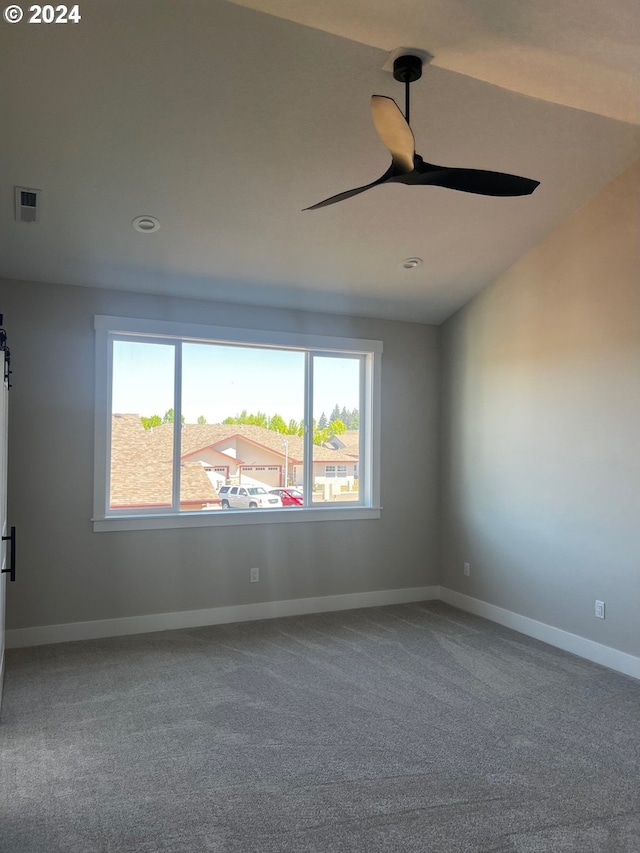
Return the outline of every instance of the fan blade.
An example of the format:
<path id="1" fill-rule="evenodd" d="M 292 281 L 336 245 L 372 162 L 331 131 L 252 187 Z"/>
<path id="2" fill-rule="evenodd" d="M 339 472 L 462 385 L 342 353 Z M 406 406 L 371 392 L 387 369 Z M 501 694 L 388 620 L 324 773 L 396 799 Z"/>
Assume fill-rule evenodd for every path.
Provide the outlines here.
<path id="1" fill-rule="evenodd" d="M 371 100 L 372 116 L 375 127 L 382 141 L 391 153 L 394 165 L 399 172 L 410 173 L 414 168 L 415 140 L 410 127 L 401 111 L 394 100 L 385 96 L 373 95 Z"/>
<path id="2" fill-rule="evenodd" d="M 424 185 L 433 185 L 465 192 L 493 196 L 506 197 L 527 195 L 532 193 L 538 186 L 540 182 L 530 179 L 505 173 L 474 169 L 436 166 L 432 164 L 425 163 L 416 158 L 416 171 L 418 175 L 416 183 Z"/>
<path id="3" fill-rule="evenodd" d="M 379 179 L 369 184 L 337 194 L 322 201 L 302 210 L 313 210 L 339 202 L 347 199 L 385 182 L 396 173 L 392 165 Z"/>

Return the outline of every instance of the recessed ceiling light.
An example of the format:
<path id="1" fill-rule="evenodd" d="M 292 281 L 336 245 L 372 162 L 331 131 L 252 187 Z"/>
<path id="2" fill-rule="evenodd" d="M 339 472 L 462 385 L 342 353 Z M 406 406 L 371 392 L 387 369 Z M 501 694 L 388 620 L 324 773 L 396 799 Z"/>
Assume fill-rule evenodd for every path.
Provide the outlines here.
<path id="1" fill-rule="evenodd" d="M 410 257 L 403 260 L 401 266 L 405 269 L 413 269 L 419 266 L 423 263 L 422 259 L 417 257 Z"/>
<path id="2" fill-rule="evenodd" d="M 144 215 L 136 217 L 132 222 L 132 225 L 134 229 L 142 233 L 151 233 L 159 230 L 160 224 L 156 217 Z"/>

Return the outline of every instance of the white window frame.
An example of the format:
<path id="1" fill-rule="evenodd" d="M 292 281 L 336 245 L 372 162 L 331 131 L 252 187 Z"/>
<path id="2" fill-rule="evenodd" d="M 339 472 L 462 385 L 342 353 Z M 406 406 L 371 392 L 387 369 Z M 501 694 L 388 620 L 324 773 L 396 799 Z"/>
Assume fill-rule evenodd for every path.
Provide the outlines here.
<path id="1" fill-rule="evenodd" d="M 382 341 L 311 335 L 100 315 L 94 317 L 96 353 L 94 487 L 93 530 L 99 531 L 228 526 L 252 524 L 374 519 L 380 517 L 380 426 Z M 206 510 L 184 511 L 179 509 L 180 431 L 175 429 L 173 503 L 172 509 L 113 510 L 109 508 L 113 341 L 122 339 L 152 343 L 175 343 L 174 423 L 181 424 L 181 343 L 214 343 L 299 350 L 305 352 L 305 398 L 304 420 L 306 425 L 312 424 L 313 357 L 358 357 L 361 361 L 360 468 L 364 476 L 360 479 L 361 501 L 355 505 L 350 502 L 306 506 L 294 512 L 278 509 L 263 509 L 259 512 Z M 312 495 L 313 430 L 305 429 L 305 494 Z"/>

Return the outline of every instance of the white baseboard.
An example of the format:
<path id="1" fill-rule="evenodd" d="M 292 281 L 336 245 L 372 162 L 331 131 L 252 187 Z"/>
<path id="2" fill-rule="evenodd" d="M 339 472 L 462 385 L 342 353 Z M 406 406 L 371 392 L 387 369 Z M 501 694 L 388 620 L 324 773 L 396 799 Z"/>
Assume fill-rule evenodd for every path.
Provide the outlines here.
<path id="1" fill-rule="evenodd" d="M 444 587 L 440 587 L 439 598 L 452 606 L 485 618 L 556 647 L 640 680 L 640 658 L 571 633 Z"/>
<path id="2" fill-rule="evenodd" d="M 640 680 L 640 658 L 444 587 L 429 586 L 257 603 L 214 608 L 90 621 L 7 630 L 6 635 L 6 648 L 13 648 L 194 627 L 387 605 L 419 601 L 440 600 L 460 609 L 475 614 L 566 651 Z"/>
<path id="3" fill-rule="evenodd" d="M 6 648 L 13 648 L 168 630 L 299 615 L 438 599 L 439 586 L 409 588 L 266 602 L 196 610 L 33 627 L 7 630 L 6 635 Z"/>

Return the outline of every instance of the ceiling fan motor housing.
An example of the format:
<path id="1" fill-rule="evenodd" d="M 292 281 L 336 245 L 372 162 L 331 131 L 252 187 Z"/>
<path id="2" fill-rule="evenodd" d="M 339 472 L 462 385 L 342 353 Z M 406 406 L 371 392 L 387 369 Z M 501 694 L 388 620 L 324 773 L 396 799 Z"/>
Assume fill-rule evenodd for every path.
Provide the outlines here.
<path id="1" fill-rule="evenodd" d="M 412 55 L 404 55 L 395 59 L 393 67 L 393 75 L 395 80 L 405 83 L 411 83 L 419 79 L 422 75 L 422 70 L 423 62 L 420 57 Z"/>

